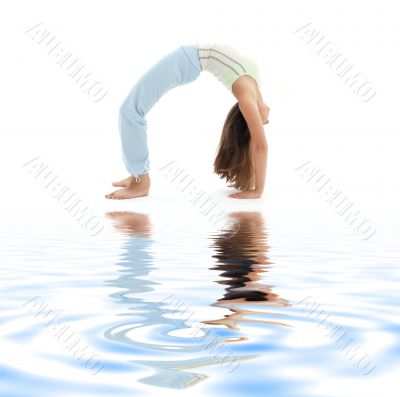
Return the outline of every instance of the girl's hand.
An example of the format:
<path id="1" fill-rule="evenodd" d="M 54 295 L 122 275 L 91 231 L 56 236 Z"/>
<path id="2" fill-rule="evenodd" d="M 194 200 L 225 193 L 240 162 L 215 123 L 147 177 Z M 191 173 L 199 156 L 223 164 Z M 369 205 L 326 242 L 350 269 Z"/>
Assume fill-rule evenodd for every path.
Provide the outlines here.
<path id="1" fill-rule="evenodd" d="M 250 199 L 259 198 L 261 197 L 261 193 L 259 191 L 255 190 L 249 190 L 247 191 L 237 192 L 229 194 L 228 197 L 233 198 Z"/>

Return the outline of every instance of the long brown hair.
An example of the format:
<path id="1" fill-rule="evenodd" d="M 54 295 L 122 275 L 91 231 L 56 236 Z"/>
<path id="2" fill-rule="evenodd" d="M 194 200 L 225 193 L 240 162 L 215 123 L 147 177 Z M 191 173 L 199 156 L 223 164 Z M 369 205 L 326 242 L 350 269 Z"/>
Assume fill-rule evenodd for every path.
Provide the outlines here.
<path id="1" fill-rule="evenodd" d="M 229 112 L 224 123 L 220 140 L 214 162 L 214 172 L 222 178 L 227 178 L 228 186 L 243 191 L 253 189 L 255 184 L 255 173 L 253 160 L 250 143 L 251 143 L 251 135 L 247 123 L 240 110 L 238 102 L 236 102 Z"/>

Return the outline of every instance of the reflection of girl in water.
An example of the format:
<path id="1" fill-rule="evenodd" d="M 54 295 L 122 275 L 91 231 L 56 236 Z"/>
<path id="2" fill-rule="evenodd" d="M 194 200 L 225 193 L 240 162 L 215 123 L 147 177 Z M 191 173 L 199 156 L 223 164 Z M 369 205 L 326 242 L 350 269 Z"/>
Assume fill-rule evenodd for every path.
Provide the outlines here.
<path id="1" fill-rule="evenodd" d="M 237 328 L 236 321 L 257 321 L 241 319 L 245 314 L 254 313 L 253 311 L 241 309 L 236 304 L 249 304 L 268 305 L 287 306 L 288 302 L 272 292 L 270 286 L 257 283 L 271 263 L 265 253 L 268 252 L 267 235 L 261 213 L 257 212 L 234 212 L 229 215 L 234 219 L 235 231 L 233 235 L 229 230 L 225 233 L 221 233 L 212 239 L 216 252 L 213 256 L 219 261 L 211 270 L 221 270 L 220 276 L 224 278 L 216 282 L 226 286 L 224 296 L 217 301 L 213 306 L 228 307 L 234 314 L 227 315 L 224 319 L 207 321 L 204 323 L 211 324 L 223 324 L 231 328 Z"/>
<path id="2" fill-rule="evenodd" d="M 119 313 L 120 320 L 113 324 L 104 332 L 104 336 L 113 342 L 125 344 L 127 353 L 131 354 L 133 363 L 150 367 L 154 373 L 137 380 L 142 383 L 163 387 L 179 389 L 190 387 L 208 377 L 201 373 L 196 370 L 217 363 L 217 359 L 209 356 L 208 351 L 204 349 L 202 338 L 191 340 L 185 337 L 172 336 L 173 332 L 188 328 L 184 321 L 182 322 L 173 317 L 177 313 L 184 312 L 185 308 L 167 307 L 163 304 L 149 298 L 158 283 L 149 275 L 155 267 L 155 261 L 152 252 L 152 246 L 154 242 L 152 235 L 152 227 L 148 216 L 140 213 L 114 211 L 106 214 L 117 230 L 126 236 L 119 259 L 116 263 L 119 268 L 119 277 L 107 281 L 107 284 L 118 289 L 110 295 L 120 307 L 124 307 L 124 311 Z M 160 330 L 158 336 L 154 339 L 154 329 Z M 206 327 L 203 332 L 208 332 Z"/>

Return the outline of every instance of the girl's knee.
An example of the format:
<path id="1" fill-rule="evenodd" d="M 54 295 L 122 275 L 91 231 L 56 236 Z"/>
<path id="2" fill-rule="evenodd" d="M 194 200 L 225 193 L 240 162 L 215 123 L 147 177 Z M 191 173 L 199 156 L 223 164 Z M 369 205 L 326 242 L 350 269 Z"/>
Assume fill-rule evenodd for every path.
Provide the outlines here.
<path id="1" fill-rule="evenodd" d="M 127 118 L 132 121 L 138 120 L 142 120 L 144 116 L 139 107 L 135 105 L 135 102 L 130 99 L 125 99 L 122 103 L 119 108 L 119 115 Z"/>

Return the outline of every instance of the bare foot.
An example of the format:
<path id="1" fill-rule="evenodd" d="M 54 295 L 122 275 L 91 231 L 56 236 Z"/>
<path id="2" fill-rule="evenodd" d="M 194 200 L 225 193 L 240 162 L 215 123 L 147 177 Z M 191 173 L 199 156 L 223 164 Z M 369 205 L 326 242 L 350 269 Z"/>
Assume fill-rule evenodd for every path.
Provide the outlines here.
<path id="1" fill-rule="evenodd" d="M 149 173 L 140 176 L 141 182 L 137 182 L 135 177 L 131 176 L 127 178 L 127 185 L 121 189 L 119 189 L 109 194 L 105 195 L 106 198 L 111 199 L 127 199 L 145 196 L 149 195 L 150 182 Z"/>
<path id="2" fill-rule="evenodd" d="M 128 177 L 120 181 L 114 182 L 112 182 L 112 185 L 116 187 L 126 187 L 128 184 L 131 178 L 131 177 L 132 176 Z"/>

